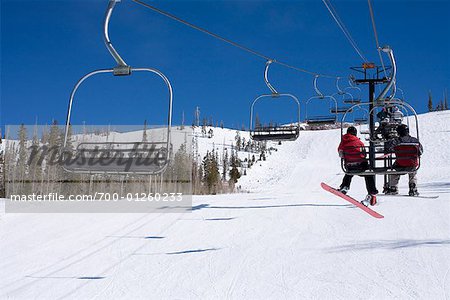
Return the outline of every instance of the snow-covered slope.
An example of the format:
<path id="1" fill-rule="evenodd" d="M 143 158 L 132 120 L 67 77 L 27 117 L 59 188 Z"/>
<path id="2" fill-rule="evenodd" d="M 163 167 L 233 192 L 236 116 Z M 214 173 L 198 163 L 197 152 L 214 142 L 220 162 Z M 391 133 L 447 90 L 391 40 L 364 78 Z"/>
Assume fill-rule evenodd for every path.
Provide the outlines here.
<path id="1" fill-rule="evenodd" d="M 197 137 L 198 153 L 202 159 L 205 156 L 207 151 L 211 151 L 214 149 L 219 155 L 222 155 L 224 149 L 228 151 L 230 156 L 232 147 L 237 144 L 236 143 L 235 135 L 239 134 L 241 138 L 246 141 L 250 141 L 250 136 L 248 131 L 243 131 L 232 129 L 216 127 L 212 127 L 206 126 L 206 132 L 212 131 L 212 136 L 208 138 L 208 134 L 204 135 L 202 133 L 202 127 L 195 127 L 193 131 L 194 138 Z M 245 158 L 246 154 L 242 151 L 241 153 L 238 153 L 239 157 L 243 159 Z M 194 147 L 196 147 L 194 140 Z"/>
<path id="2" fill-rule="evenodd" d="M 449 145 L 450 112 L 437 112 L 420 116 L 421 137 L 425 150 L 419 175 L 419 191 L 426 195 L 440 195 L 438 199 L 398 197 L 382 197 L 382 203 L 375 209 L 386 216 L 383 220 L 374 219 L 340 199 L 322 190 L 319 184 L 323 181 L 337 186 L 342 178 L 336 153 L 339 131 L 302 132 L 297 142 L 286 142 L 260 166 L 252 168 L 239 184 L 255 193 L 194 197 L 193 209 L 183 214 L 5 214 L 1 214 L 1 226 L 0 297 L 12 299 L 36 298 L 45 299 L 115 299 L 185 298 L 204 299 L 281 299 L 362 299 L 412 298 L 427 299 L 450 299 L 450 149 Z M 355 177 L 351 191 L 358 198 L 364 195 L 363 179 Z M 406 193 L 406 180 L 402 179 L 400 189 Z"/>

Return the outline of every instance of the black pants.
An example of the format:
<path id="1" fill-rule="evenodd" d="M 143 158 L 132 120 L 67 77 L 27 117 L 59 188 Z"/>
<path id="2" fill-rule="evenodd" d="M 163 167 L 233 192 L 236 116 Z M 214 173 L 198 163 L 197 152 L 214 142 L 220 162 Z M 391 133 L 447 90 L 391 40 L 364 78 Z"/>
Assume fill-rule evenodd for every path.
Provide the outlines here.
<path id="1" fill-rule="evenodd" d="M 365 180 L 366 187 L 368 194 L 378 194 L 378 190 L 376 189 L 375 180 L 375 175 L 361 175 Z M 358 172 L 359 171 L 364 171 L 368 168 L 368 164 L 367 162 L 363 162 L 363 163 L 356 165 L 348 165 L 346 170 Z M 342 183 L 340 187 L 345 187 L 350 188 L 351 182 L 354 175 L 346 174 L 345 175 L 342 182 Z"/>

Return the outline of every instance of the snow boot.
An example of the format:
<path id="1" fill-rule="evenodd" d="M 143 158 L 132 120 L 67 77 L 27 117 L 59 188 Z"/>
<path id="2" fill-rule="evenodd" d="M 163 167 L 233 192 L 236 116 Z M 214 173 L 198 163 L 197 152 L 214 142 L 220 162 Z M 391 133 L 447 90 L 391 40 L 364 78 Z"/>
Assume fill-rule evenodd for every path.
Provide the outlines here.
<path id="1" fill-rule="evenodd" d="M 368 194 L 365 198 L 365 199 L 360 202 L 366 207 L 370 205 L 373 206 L 377 204 L 377 200 L 375 195 Z"/>
<path id="2" fill-rule="evenodd" d="M 382 193 L 385 194 L 390 190 L 389 184 L 388 186 L 387 184 L 383 186 L 383 190 Z"/>
<path id="3" fill-rule="evenodd" d="M 393 187 L 387 187 L 386 191 L 385 192 L 386 195 L 397 195 L 398 193 L 398 188 L 395 186 L 391 186 Z"/>
<path id="4" fill-rule="evenodd" d="M 364 200 L 361 201 L 362 204 L 367 207 L 368 205 L 369 207 L 370 197 L 371 199 L 370 195 L 367 195 Z"/>
<path id="5" fill-rule="evenodd" d="M 419 194 L 419 192 L 418 191 L 415 183 L 411 183 L 409 186 L 409 196 L 418 196 Z"/>
<path id="6" fill-rule="evenodd" d="M 338 191 L 345 195 L 346 195 L 349 189 L 350 188 L 346 186 L 342 186 L 338 189 L 337 189 Z"/>

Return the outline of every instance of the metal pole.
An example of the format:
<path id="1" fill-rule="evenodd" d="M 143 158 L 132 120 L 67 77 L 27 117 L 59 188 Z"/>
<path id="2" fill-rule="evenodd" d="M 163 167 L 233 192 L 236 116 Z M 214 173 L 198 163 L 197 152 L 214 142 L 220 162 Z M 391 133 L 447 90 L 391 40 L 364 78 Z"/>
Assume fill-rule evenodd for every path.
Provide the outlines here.
<path id="1" fill-rule="evenodd" d="M 125 62 L 116 50 L 112 44 L 112 43 L 109 37 L 109 24 L 111 17 L 113 11 L 116 4 L 117 3 L 121 1 L 119 0 L 109 0 L 108 7 L 106 11 L 105 16 L 103 27 L 104 31 L 103 33 L 104 41 L 105 45 L 119 66 L 126 67 L 127 65 Z"/>
<path id="2" fill-rule="evenodd" d="M 375 112 L 374 108 L 375 88 L 375 82 L 370 80 L 369 85 L 369 113 L 370 111 L 369 118 L 369 130 L 371 134 L 370 136 L 371 136 L 369 143 L 369 161 L 370 167 L 373 171 L 375 167 L 375 146 L 373 141 L 374 139 L 373 134 L 375 131 L 375 122 L 374 118 Z M 374 176 L 375 185 L 376 183 L 376 176 Z"/>
<path id="3" fill-rule="evenodd" d="M 381 50 L 389 55 L 390 62 L 391 60 L 392 70 L 391 75 L 388 83 L 386 86 L 377 98 L 377 102 L 384 101 L 384 99 L 389 90 L 392 88 L 395 83 L 397 71 L 396 63 L 393 51 L 389 46 L 384 46 Z M 394 96 L 395 94 L 395 89 L 393 94 Z"/>
<path id="4" fill-rule="evenodd" d="M 268 77 L 268 73 L 270 65 L 270 64 L 274 62 L 272 60 L 268 60 L 266 63 L 265 69 L 264 72 L 264 80 L 267 86 L 270 90 L 272 94 L 272 95 L 277 96 L 278 94 L 277 90 L 273 87 L 269 81 Z"/>

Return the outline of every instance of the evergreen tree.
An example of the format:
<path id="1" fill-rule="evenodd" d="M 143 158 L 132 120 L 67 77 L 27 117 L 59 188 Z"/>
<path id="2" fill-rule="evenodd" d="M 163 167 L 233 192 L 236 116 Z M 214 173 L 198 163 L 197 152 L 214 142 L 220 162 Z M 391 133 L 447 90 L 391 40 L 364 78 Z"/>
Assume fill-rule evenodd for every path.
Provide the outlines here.
<path id="1" fill-rule="evenodd" d="M 196 162 L 194 161 L 192 161 L 191 174 L 192 181 L 192 185 L 193 191 L 192 189 L 193 194 L 197 194 L 198 188 L 198 167 Z"/>
<path id="2" fill-rule="evenodd" d="M 242 166 L 241 165 L 240 161 L 237 157 L 233 151 L 231 155 L 230 165 L 231 169 L 229 173 L 230 179 L 229 178 L 229 183 L 230 187 L 234 188 L 235 182 L 236 184 L 238 180 L 241 176 L 238 167 Z"/>
<path id="3" fill-rule="evenodd" d="M 433 107 L 432 96 L 431 89 L 428 94 L 428 110 L 429 112 L 433 111 Z"/>
<path id="4" fill-rule="evenodd" d="M 213 194 L 215 194 L 217 190 L 216 190 L 220 177 L 219 169 L 218 164 L 217 158 L 215 154 L 214 149 L 212 152 L 208 152 L 203 160 L 203 169 L 204 175 L 203 173 L 204 182 L 206 185 L 208 189 L 208 193 Z"/>
<path id="5" fill-rule="evenodd" d="M 241 150 L 241 137 L 239 132 L 238 130 L 235 137 L 236 145 L 236 150 L 239 151 Z"/>
<path id="6" fill-rule="evenodd" d="M 208 178 L 207 173 L 208 173 L 210 162 L 210 153 L 208 150 L 202 161 L 202 165 L 201 163 L 202 168 L 201 172 L 199 172 L 202 176 L 202 183 L 205 185 L 209 185 L 207 184 Z"/>
<path id="7" fill-rule="evenodd" d="M 225 181 L 226 181 L 226 176 L 227 178 L 229 160 L 228 153 L 227 149 L 224 149 L 224 151 L 222 161 L 222 168 L 223 166 L 222 173 L 222 180 Z"/>
<path id="8" fill-rule="evenodd" d="M 180 147 L 175 154 L 174 159 L 174 174 L 175 178 L 173 178 L 177 181 L 189 181 L 191 172 L 190 165 L 190 160 L 186 147 L 186 143 L 182 143 Z"/>

